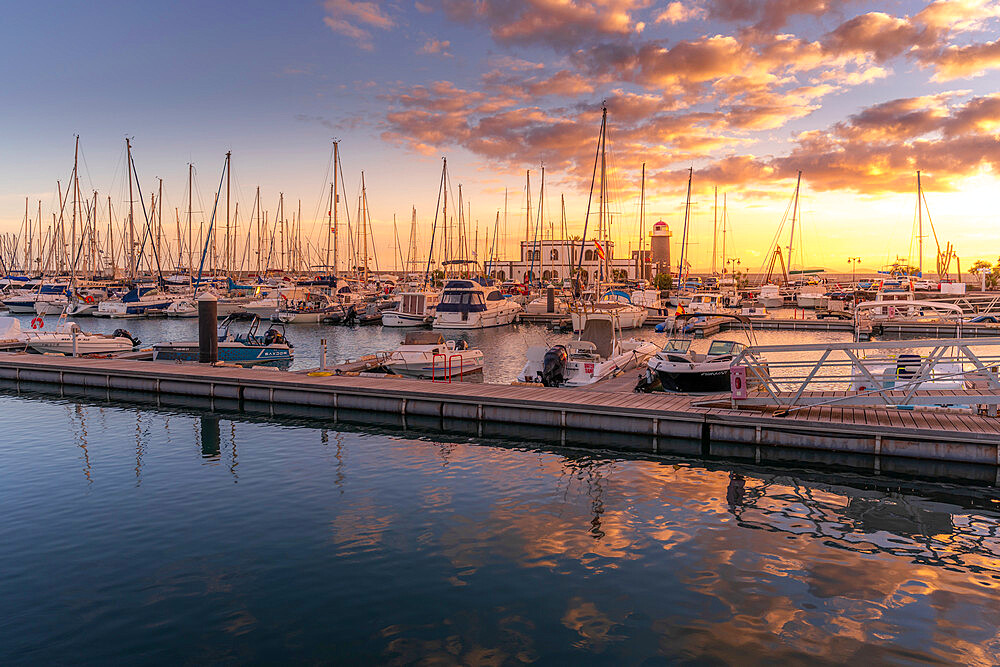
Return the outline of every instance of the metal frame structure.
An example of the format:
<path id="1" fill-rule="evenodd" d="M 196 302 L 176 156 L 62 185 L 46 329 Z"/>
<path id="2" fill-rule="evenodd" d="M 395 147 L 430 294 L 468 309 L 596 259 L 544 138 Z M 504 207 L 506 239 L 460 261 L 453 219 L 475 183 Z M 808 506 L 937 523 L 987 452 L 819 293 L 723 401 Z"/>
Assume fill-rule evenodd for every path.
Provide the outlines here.
<path id="1" fill-rule="evenodd" d="M 854 406 L 909 407 L 919 405 L 944 406 L 997 406 L 1000 402 L 1000 337 L 968 341 L 961 339 L 829 343 L 748 347 L 731 364 L 733 387 L 731 402 L 734 408 L 748 406 L 773 406 L 785 411 L 818 406 Z M 871 366 L 898 366 L 892 378 L 876 375 Z M 963 389 L 948 387 L 958 382 Z M 907 354 L 903 358 L 893 352 Z"/>

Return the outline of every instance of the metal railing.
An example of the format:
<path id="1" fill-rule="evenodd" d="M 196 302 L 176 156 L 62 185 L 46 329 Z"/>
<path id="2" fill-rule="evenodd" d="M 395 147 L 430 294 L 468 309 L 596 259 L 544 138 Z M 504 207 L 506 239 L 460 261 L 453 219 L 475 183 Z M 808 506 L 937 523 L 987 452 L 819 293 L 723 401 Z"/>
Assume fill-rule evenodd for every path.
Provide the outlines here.
<path id="1" fill-rule="evenodd" d="M 948 406 L 995 406 L 1000 404 L 1000 337 L 974 340 L 948 339 L 913 341 L 893 341 L 760 346 L 746 348 L 731 364 L 731 400 L 733 406 L 771 406 L 786 410 L 817 406 L 868 406 L 905 407 L 919 405 Z"/>

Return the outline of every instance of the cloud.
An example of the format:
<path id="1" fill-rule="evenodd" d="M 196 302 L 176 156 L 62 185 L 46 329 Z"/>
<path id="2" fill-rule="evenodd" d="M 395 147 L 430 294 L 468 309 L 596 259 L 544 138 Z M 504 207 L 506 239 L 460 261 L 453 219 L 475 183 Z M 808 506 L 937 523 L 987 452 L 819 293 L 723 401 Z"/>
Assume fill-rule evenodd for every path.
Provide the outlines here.
<path id="1" fill-rule="evenodd" d="M 950 46 L 926 61 L 932 62 L 936 69 L 932 79 L 936 81 L 947 81 L 960 78 L 970 78 L 984 75 L 988 70 L 1000 68 L 1000 39 L 991 42 L 961 46 Z"/>
<path id="2" fill-rule="evenodd" d="M 323 18 L 324 22 L 331 30 L 355 40 L 362 49 L 369 50 L 373 49 L 371 29 L 388 30 L 395 26 L 395 22 L 380 7 L 378 3 L 358 0 L 324 0 L 323 6 L 327 15 Z"/>
<path id="3" fill-rule="evenodd" d="M 674 1 L 658 14 L 655 20 L 656 23 L 663 23 L 676 24 L 685 22 L 696 19 L 702 19 L 707 16 L 707 12 L 704 7 L 697 4 L 688 4 L 678 1 Z"/>
<path id="4" fill-rule="evenodd" d="M 792 16 L 799 15 L 819 16 L 830 11 L 834 3 L 830 0 L 712 0 L 708 4 L 707 12 L 710 19 L 734 22 L 753 22 L 754 29 L 762 31 L 773 31 L 785 25 Z"/>
<path id="5" fill-rule="evenodd" d="M 441 41 L 433 38 L 427 40 L 424 44 L 418 51 L 419 54 L 439 54 L 443 56 L 451 57 L 451 54 L 447 51 L 451 44 L 449 40 Z"/>
<path id="6" fill-rule="evenodd" d="M 495 41 L 507 44 L 528 44 L 539 43 L 565 49 L 603 37 L 624 37 L 641 31 L 640 22 L 634 19 L 634 13 L 650 5 L 650 0 L 441 0 L 448 17 L 458 21 L 486 25 Z"/>

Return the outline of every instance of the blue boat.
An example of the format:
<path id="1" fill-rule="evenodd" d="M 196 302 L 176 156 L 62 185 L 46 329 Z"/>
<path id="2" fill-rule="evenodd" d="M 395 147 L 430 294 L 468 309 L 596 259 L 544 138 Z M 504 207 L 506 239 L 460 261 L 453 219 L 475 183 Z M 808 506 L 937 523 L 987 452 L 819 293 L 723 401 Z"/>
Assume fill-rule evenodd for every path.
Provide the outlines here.
<path id="1" fill-rule="evenodd" d="M 292 363 L 294 356 L 294 346 L 285 338 L 284 327 L 279 324 L 273 325 L 261 336 L 257 335 L 260 319 L 254 316 L 246 333 L 231 333 L 230 328 L 237 319 L 231 316 L 225 319 L 219 327 L 218 361 L 244 366 L 264 365 L 287 369 Z M 153 361 L 183 361 L 198 362 L 200 353 L 198 341 L 170 341 L 153 345 Z"/>

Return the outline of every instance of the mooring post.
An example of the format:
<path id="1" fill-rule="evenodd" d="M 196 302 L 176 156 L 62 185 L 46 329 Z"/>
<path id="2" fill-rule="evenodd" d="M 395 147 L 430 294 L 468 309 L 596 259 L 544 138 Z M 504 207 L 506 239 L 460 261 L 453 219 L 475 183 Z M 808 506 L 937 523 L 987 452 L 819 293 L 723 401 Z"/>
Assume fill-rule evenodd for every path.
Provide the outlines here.
<path id="1" fill-rule="evenodd" d="M 546 312 L 551 313 L 555 312 L 555 291 L 553 287 L 548 287 L 546 290 Z"/>
<path id="2" fill-rule="evenodd" d="M 78 355 L 78 349 L 77 332 L 75 326 L 72 332 L 72 355 L 75 359 Z"/>
<path id="3" fill-rule="evenodd" d="M 198 297 L 199 319 L 199 363 L 213 364 L 218 361 L 218 324 L 217 317 L 218 307 L 217 298 L 209 293 L 205 293 Z"/>
<path id="4" fill-rule="evenodd" d="M 320 340 L 320 370 L 325 372 L 327 364 L 327 343 L 325 338 Z"/>

